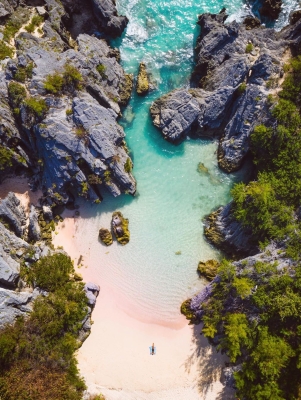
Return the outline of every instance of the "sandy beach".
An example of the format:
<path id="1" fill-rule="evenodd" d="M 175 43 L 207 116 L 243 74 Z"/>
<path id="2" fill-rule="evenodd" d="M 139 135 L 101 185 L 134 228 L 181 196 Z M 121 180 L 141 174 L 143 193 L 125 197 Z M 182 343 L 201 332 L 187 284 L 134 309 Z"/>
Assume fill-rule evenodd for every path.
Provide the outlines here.
<path id="1" fill-rule="evenodd" d="M 80 349 L 78 355 L 79 369 L 87 384 L 89 394 L 102 394 L 109 400 L 183 400 L 234 399 L 233 391 L 226 388 L 220 383 L 221 369 L 224 364 L 226 357 L 217 352 L 200 333 L 201 326 L 190 326 L 184 317 L 179 314 L 178 324 L 171 327 L 143 322 L 139 317 L 139 313 L 132 309 L 132 305 L 127 304 L 126 296 L 122 296 L 111 286 L 99 281 L 93 274 L 93 269 L 88 259 L 84 259 L 83 265 L 78 271 L 86 282 L 91 281 L 97 283 L 101 288 L 92 317 L 93 322 L 91 334 Z M 80 257 L 76 244 L 76 230 L 77 218 L 69 217 L 59 224 L 54 239 L 54 245 L 63 247 L 77 265 Z M 156 355 L 151 357 L 149 347 L 154 341 L 156 348 Z M 69 216 L 75 212 L 68 212 Z"/>

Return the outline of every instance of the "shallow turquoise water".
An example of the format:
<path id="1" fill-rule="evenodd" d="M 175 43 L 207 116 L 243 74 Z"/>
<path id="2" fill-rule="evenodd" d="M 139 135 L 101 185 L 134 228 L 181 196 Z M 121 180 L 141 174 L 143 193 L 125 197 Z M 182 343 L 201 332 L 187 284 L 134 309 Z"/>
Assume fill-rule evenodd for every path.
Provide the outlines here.
<path id="1" fill-rule="evenodd" d="M 214 209 L 230 200 L 230 190 L 234 182 L 241 179 L 242 173 L 226 175 L 218 169 L 216 157 L 217 141 L 189 140 L 177 146 L 167 143 L 152 125 L 148 109 L 154 99 L 175 88 L 187 85 L 193 64 L 193 49 L 198 30 L 196 25 L 197 15 L 204 11 L 218 12 L 224 4 L 232 18 L 240 18 L 246 10 L 240 0 L 203 2 L 192 0 L 183 1 L 177 0 L 118 0 L 119 13 L 128 15 L 130 22 L 122 38 L 113 43 L 120 48 L 123 67 L 128 72 L 136 74 L 139 62 L 144 61 L 151 72 L 155 89 L 144 98 L 134 95 L 121 122 L 125 128 L 128 143 L 134 162 L 133 172 L 138 182 L 138 192 L 135 198 L 125 195 L 115 199 L 107 194 L 101 206 L 82 207 L 81 218 L 78 223 L 78 247 L 93 269 L 93 279 L 101 284 L 106 283 L 125 295 L 129 303 L 135 304 L 146 320 L 163 323 L 176 321 L 179 315 L 179 307 L 182 301 L 197 291 L 203 284 L 198 278 L 196 272 L 198 261 L 221 256 L 203 238 L 203 217 Z M 108 249 L 96 240 L 99 227 L 110 227 L 111 212 L 118 209 L 130 220 L 131 242 L 123 247 L 115 243 Z M 197 169 L 199 161 L 204 164 L 210 173 L 199 173 Z"/>

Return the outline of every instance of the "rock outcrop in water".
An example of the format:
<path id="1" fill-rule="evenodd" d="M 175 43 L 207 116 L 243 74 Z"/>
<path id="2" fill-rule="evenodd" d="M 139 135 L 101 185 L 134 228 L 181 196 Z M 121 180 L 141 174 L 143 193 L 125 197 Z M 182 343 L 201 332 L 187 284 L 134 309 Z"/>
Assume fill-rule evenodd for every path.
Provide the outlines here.
<path id="1" fill-rule="evenodd" d="M 108 229 L 102 228 L 99 231 L 99 239 L 107 246 L 111 245 L 113 242 L 112 234 L 111 233 Z"/>
<path id="2" fill-rule="evenodd" d="M 235 21 L 229 24 L 225 24 L 227 14 L 223 11 L 219 14 L 204 14 L 199 17 L 198 23 L 201 27 L 201 31 L 196 48 L 196 64 L 192 79 L 192 87 L 188 89 L 182 89 L 176 90 L 158 99 L 151 107 L 151 113 L 154 125 L 161 130 L 164 138 L 172 142 L 177 142 L 184 139 L 188 135 L 200 137 L 216 137 L 220 138 L 218 157 L 219 166 L 228 173 L 240 168 L 249 151 L 250 137 L 255 125 L 262 123 L 268 124 L 272 122 L 267 101 L 268 94 L 273 94 L 283 74 L 283 56 L 286 50 L 299 46 L 300 34 L 300 21 L 278 33 L 271 29 L 256 27 L 250 30 L 243 24 L 239 24 Z"/>
<path id="3" fill-rule="evenodd" d="M 145 95 L 149 90 L 149 82 L 147 73 L 146 66 L 144 63 L 140 63 L 139 68 L 139 70 L 137 80 L 137 86 L 136 88 L 137 94 L 141 95 Z"/>
<path id="4" fill-rule="evenodd" d="M 118 242 L 122 245 L 124 245 L 128 243 L 130 239 L 130 233 L 128 227 L 129 223 L 128 219 L 124 218 L 121 212 L 117 211 L 112 214 L 112 226 L 114 234 Z"/>
<path id="5" fill-rule="evenodd" d="M 46 7 L 48 16 L 42 28 L 44 32 L 40 35 L 22 32 L 15 39 L 17 54 L 16 59 L 3 61 L 0 73 L 0 113 L 1 117 L 0 136 L 0 166 L 2 179 L 16 171 L 28 171 L 31 175 L 31 188 L 42 187 L 46 202 L 50 205 L 72 203 L 78 195 L 95 202 L 101 201 L 101 193 L 105 187 L 114 197 L 124 192 L 134 194 L 136 190 L 136 183 L 131 173 L 126 167 L 129 158 L 123 128 L 116 122 L 120 114 L 120 105 L 125 105 L 131 94 L 132 86 L 132 76 L 125 74 L 119 63 L 119 53 L 110 48 L 105 41 L 85 33 L 77 35 L 76 40 L 71 39 L 68 28 L 75 30 L 78 8 L 81 2 L 77 2 L 46 0 Z M 109 0 L 102 2 L 95 0 L 90 5 L 94 7 L 98 25 L 114 36 L 121 33 L 126 21 L 125 17 L 118 17 L 113 1 Z M 77 82 L 70 76 L 76 72 Z"/>

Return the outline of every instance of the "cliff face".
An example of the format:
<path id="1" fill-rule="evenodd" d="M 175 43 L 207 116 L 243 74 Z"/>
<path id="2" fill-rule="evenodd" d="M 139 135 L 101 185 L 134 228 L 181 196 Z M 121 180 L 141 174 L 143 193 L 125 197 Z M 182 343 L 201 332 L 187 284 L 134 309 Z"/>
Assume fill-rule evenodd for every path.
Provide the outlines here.
<path id="1" fill-rule="evenodd" d="M 278 33 L 271 29 L 265 29 L 259 26 L 252 29 L 247 29 L 246 25 L 233 22 L 229 24 L 225 23 L 227 16 L 223 10 L 220 14 L 204 14 L 199 17 L 198 23 L 201 27 L 201 33 L 198 39 L 195 51 L 196 57 L 196 64 L 192 79 L 191 88 L 176 90 L 162 97 L 153 103 L 151 109 L 154 125 L 160 129 L 165 139 L 174 142 L 182 141 L 188 135 L 203 137 L 218 137 L 220 141 L 218 156 L 219 167 L 228 172 L 232 172 L 240 168 L 249 151 L 249 139 L 255 125 L 262 123 L 269 124 L 273 123 L 267 103 L 267 97 L 275 91 L 283 74 L 283 56 L 286 50 L 295 49 L 299 46 L 300 34 L 300 21 Z"/>
<path id="2" fill-rule="evenodd" d="M 131 77 L 125 74 L 118 62 L 120 54 L 108 46 L 105 40 L 91 36 L 86 33 L 78 35 L 75 41 L 70 35 L 69 28 L 74 32 L 80 28 L 87 30 L 78 20 L 78 13 L 83 5 L 76 1 L 72 6 L 68 1 L 58 2 L 54 0 L 46 0 L 45 21 L 40 31 L 33 34 L 21 31 L 14 39 L 16 50 L 15 58 L 2 60 L 0 114 L 2 119 L 0 128 L 1 174 L 1 180 L 18 169 L 28 170 L 32 176 L 31 183 L 32 187 L 41 186 L 49 204 L 54 203 L 64 204 L 72 202 L 79 195 L 98 202 L 101 198 L 101 192 L 104 186 L 115 196 L 123 192 L 134 194 L 136 189 L 136 183 L 130 172 L 125 171 L 124 166 L 129 157 L 124 139 L 126 134 L 116 120 L 120 114 L 120 106 L 126 103 L 131 93 Z M 97 7 L 101 9 L 91 21 L 92 31 L 97 26 L 101 28 L 106 25 L 105 33 L 120 34 L 125 26 L 123 17 L 117 16 L 116 8 L 112 1 L 87 3 L 87 9 Z M 45 84 L 48 78 L 47 89 Z"/>

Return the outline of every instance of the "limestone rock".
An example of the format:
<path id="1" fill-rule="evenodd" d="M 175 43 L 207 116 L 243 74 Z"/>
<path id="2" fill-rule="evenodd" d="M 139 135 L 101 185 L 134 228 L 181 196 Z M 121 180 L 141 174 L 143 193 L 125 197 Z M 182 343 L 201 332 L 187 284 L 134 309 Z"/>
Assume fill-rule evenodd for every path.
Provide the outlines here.
<path id="1" fill-rule="evenodd" d="M 264 0 L 262 6 L 259 11 L 262 16 L 264 16 L 268 17 L 272 19 L 278 19 L 279 16 L 282 8 L 282 0 Z"/>
<path id="2" fill-rule="evenodd" d="M 139 65 L 139 70 L 137 80 L 137 86 L 136 88 L 137 94 L 141 95 L 145 95 L 149 90 L 149 82 L 146 67 L 145 63 L 141 62 Z"/>
<path id="3" fill-rule="evenodd" d="M 218 210 L 210 214 L 206 221 L 205 234 L 206 238 L 218 248 L 231 255 L 246 255 L 255 254 L 259 251 L 252 238 L 251 230 L 242 227 L 242 226 L 234 217 L 232 213 L 232 204 L 230 203 L 224 207 L 219 208 Z"/>
<path id="4" fill-rule="evenodd" d="M 114 0 L 91 0 L 92 2 L 93 8 L 96 15 L 102 28 L 113 37 L 120 36 L 127 25 L 128 21 L 127 17 L 123 16 L 118 16 L 116 6 Z"/>
<path id="5" fill-rule="evenodd" d="M 0 217 L 3 222 L 8 224 L 11 229 L 15 232 L 17 236 L 21 237 L 24 233 L 25 226 L 26 222 L 26 218 L 25 211 L 19 200 L 12 191 L 10 192 L 6 198 L 0 201 Z"/>
<path id="6" fill-rule="evenodd" d="M 88 304 L 93 308 L 94 307 L 96 303 L 96 299 L 99 293 L 100 289 L 100 287 L 93 283 L 89 282 L 85 284 L 84 289 L 88 300 Z"/>
<path id="7" fill-rule="evenodd" d="M 102 228 L 99 231 L 99 237 L 102 242 L 107 246 L 111 245 L 113 242 L 112 234 L 111 233 L 108 229 Z"/>
<path id="8" fill-rule="evenodd" d="M 38 214 L 35 207 L 32 205 L 31 204 L 29 216 L 28 235 L 30 241 L 37 241 L 41 239 L 41 231 L 38 219 Z"/>
<path id="9" fill-rule="evenodd" d="M 261 24 L 260 20 L 257 18 L 252 16 L 248 16 L 244 19 L 243 24 L 247 27 L 245 28 L 249 30 L 251 29 L 258 28 Z"/>
<path id="10" fill-rule="evenodd" d="M 192 88 L 176 90 L 160 98 L 153 103 L 150 109 L 154 125 L 159 128 L 166 139 L 172 142 L 177 142 L 188 136 L 220 138 L 218 156 L 219 166 L 229 173 L 240 168 L 249 152 L 251 135 L 255 125 L 273 121 L 267 102 L 267 96 L 273 92 L 274 88 L 266 84 L 270 81 L 277 82 L 282 75 L 283 62 L 279 61 L 288 47 L 293 46 L 297 49 L 301 48 L 300 27 L 298 22 L 294 25 L 278 34 L 272 29 L 257 28 L 258 21 L 248 19 L 244 25 L 233 22 L 225 24 L 227 16 L 224 9 L 218 14 L 204 14 L 199 17 L 198 23 L 201 27 L 201 33 L 197 41 L 196 52 L 196 64 L 191 83 Z M 252 43 L 252 49 L 251 53 L 245 50 Z M 253 29 L 248 29 L 251 23 Z"/>
<path id="11" fill-rule="evenodd" d="M 7 0 L 1 0 L 0 5 L 0 18 L 3 18 L 8 16 L 13 12 L 13 8 L 9 3 Z"/>
<path id="12" fill-rule="evenodd" d="M 207 260 L 206 262 L 200 261 L 198 265 L 197 271 L 201 277 L 202 276 L 205 277 L 207 280 L 212 281 L 215 277 L 217 275 L 217 271 L 219 266 L 220 265 L 218 261 L 214 260 Z"/>
<path id="13" fill-rule="evenodd" d="M 301 10 L 298 10 L 291 12 L 289 16 L 289 21 L 291 25 L 293 25 L 301 19 Z"/>
<path id="14" fill-rule="evenodd" d="M 112 214 L 112 225 L 113 231 L 118 242 L 122 245 L 124 245 L 128 243 L 130 239 L 130 233 L 128 227 L 129 222 L 128 219 L 124 218 L 121 212 L 117 211 Z"/>

